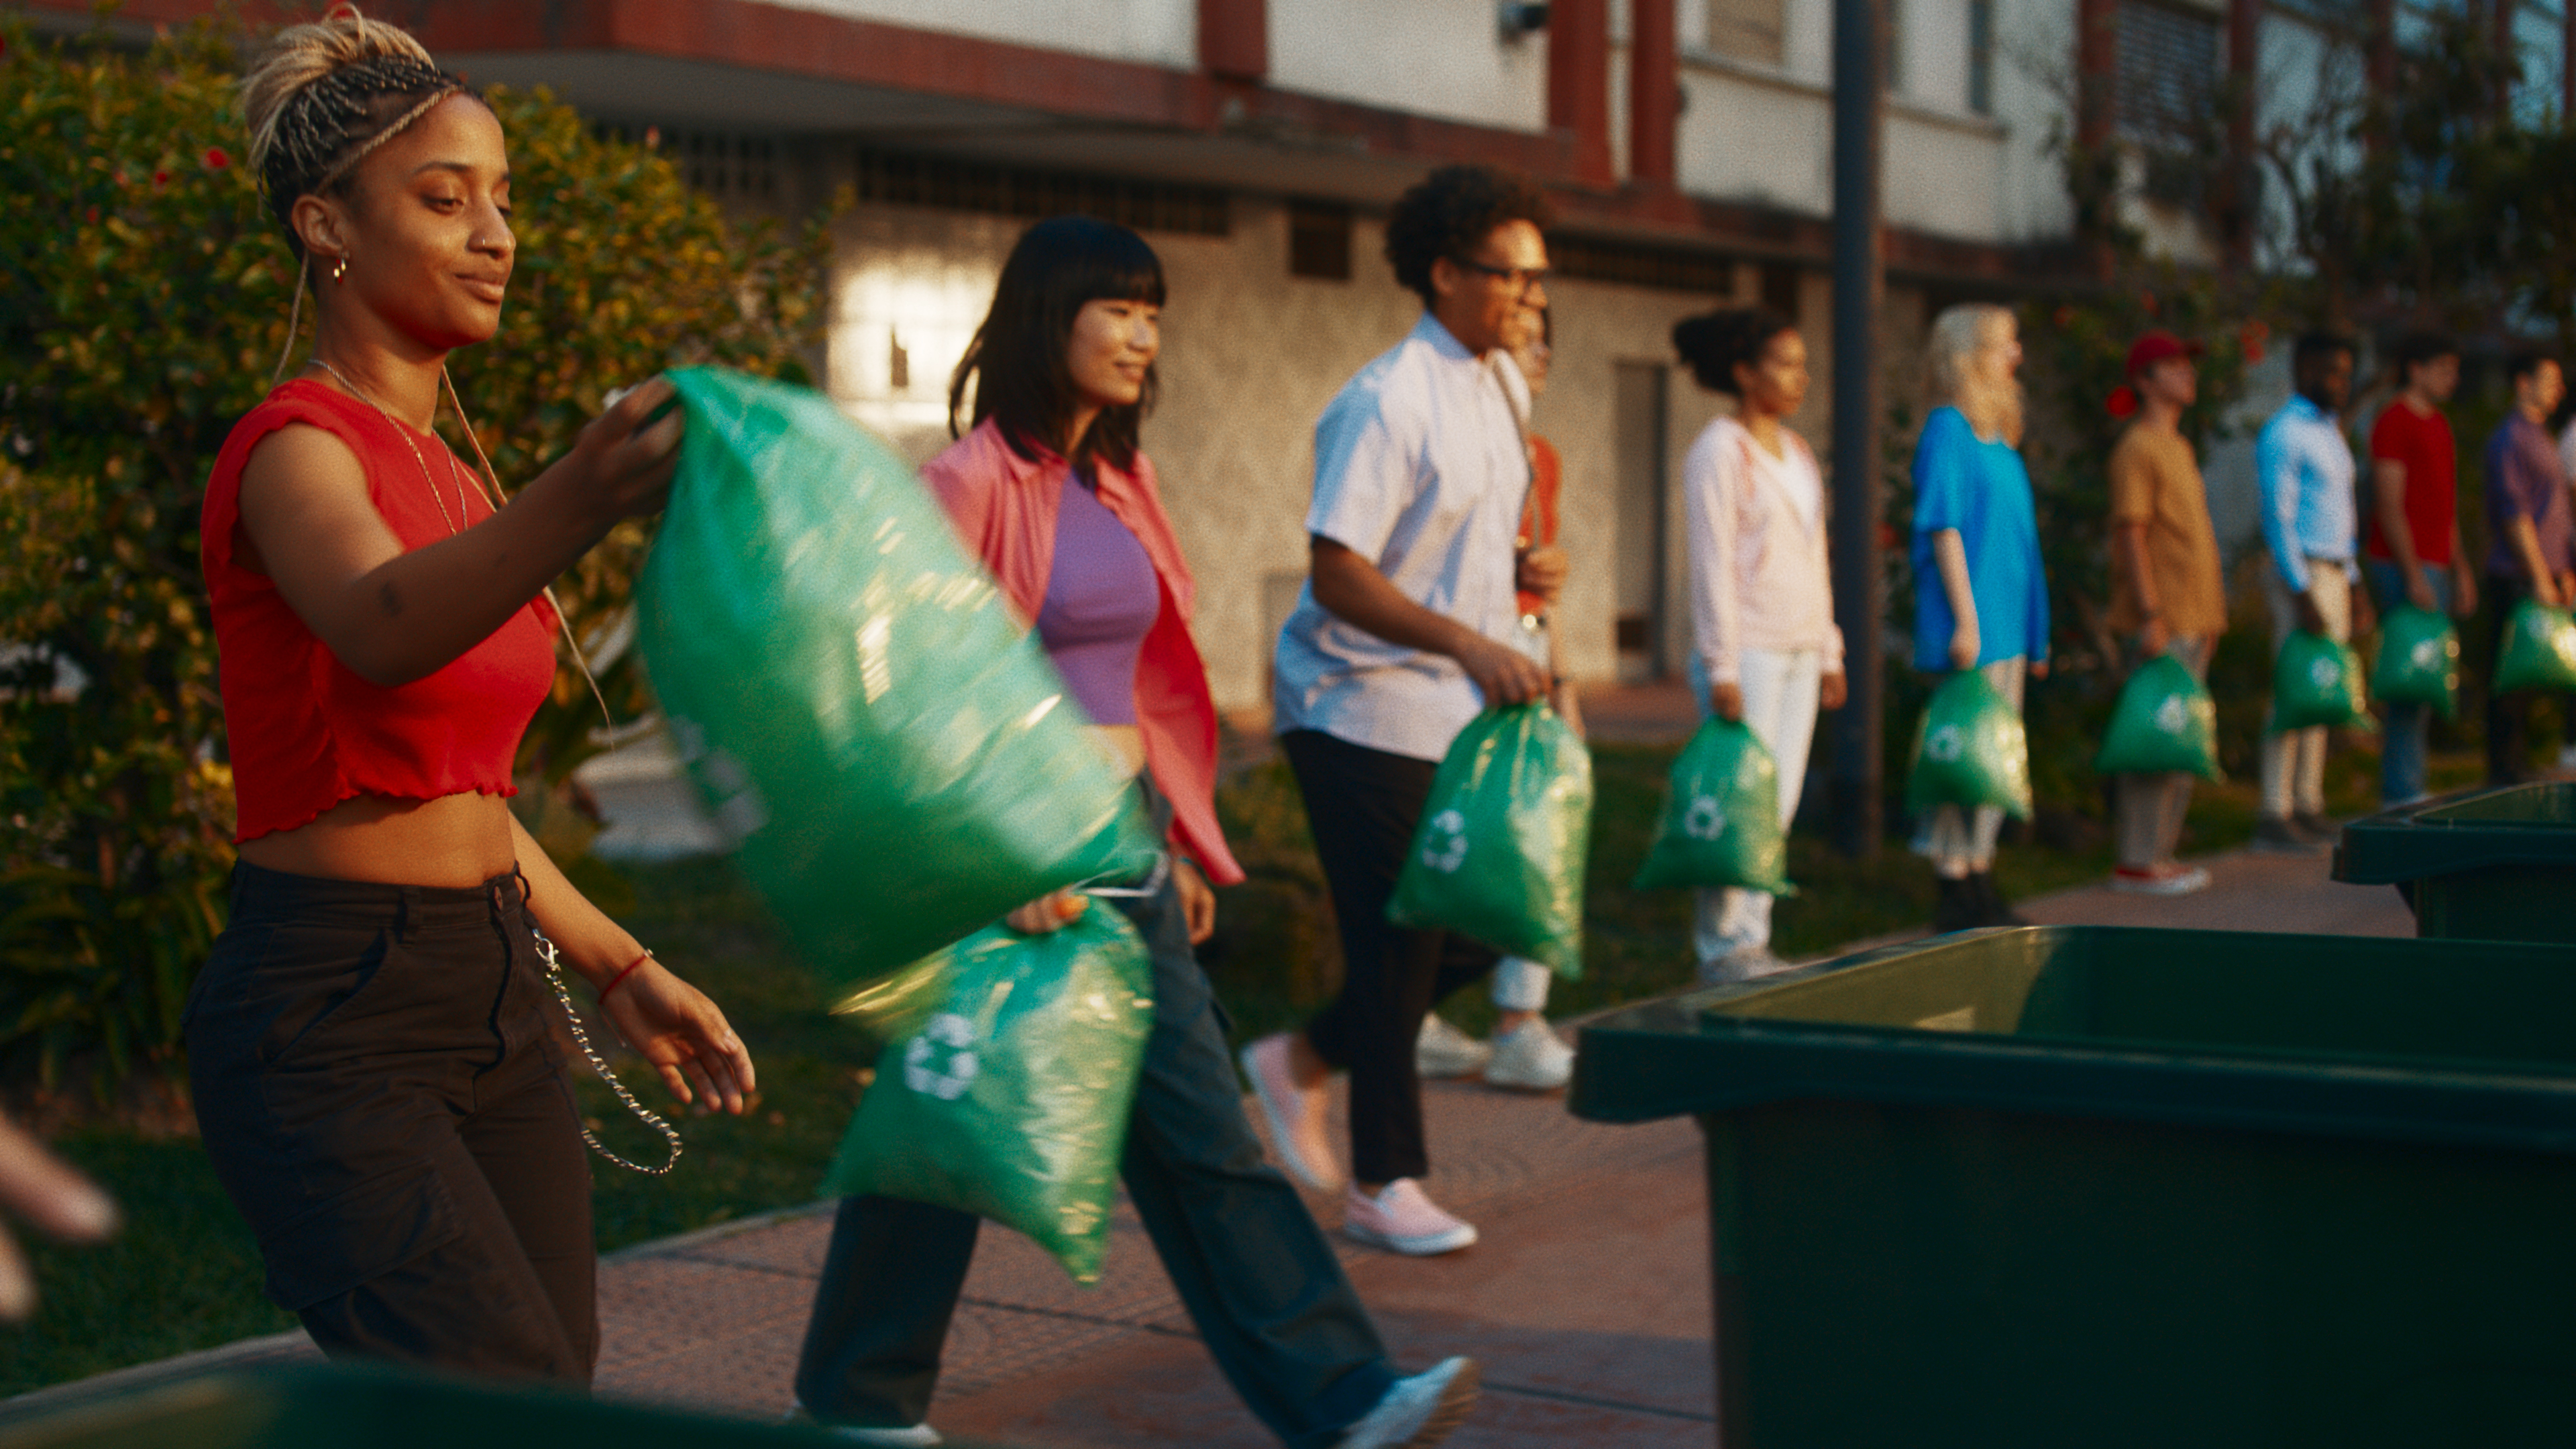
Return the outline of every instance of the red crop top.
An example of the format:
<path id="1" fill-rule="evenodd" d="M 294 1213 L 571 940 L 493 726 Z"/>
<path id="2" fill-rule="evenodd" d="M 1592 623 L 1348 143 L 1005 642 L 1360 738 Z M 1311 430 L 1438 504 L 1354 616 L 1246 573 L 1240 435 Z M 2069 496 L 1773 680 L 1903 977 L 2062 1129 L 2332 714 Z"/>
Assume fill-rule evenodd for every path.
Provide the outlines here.
<path id="1" fill-rule="evenodd" d="M 411 432 L 371 407 L 318 382 L 296 379 L 277 388 L 232 430 L 213 468 L 202 514 L 201 558 L 219 650 L 220 680 L 238 807 L 237 842 L 304 825 L 339 803 L 361 795 L 423 800 L 469 791 L 513 795 L 512 765 L 522 735 L 555 679 L 554 614 L 540 597 L 473 649 L 425 678 L 389 689 L 371 683 L 345 666 L 309 629 L 267 578 L 233 559 L 241 474 L 252 448 L 274 431 L 298 422 L 322 428 L 347 443 L 365 468 L 371 500 L 407 551 L 451 536 L 419 459 L 435 471 L 450 516 L 463 501 L 462 527 L 491 515 L 460 462 L 455 476 L 468 484 L 460 501 L 445 470 L 453 456 L 435 435 Z"/>

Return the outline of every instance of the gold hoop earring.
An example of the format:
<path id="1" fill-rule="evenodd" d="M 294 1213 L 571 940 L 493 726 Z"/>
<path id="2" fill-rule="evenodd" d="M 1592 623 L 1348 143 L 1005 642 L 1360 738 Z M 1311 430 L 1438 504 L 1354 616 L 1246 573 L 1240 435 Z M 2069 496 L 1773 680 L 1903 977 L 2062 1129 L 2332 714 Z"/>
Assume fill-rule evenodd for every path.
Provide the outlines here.
<path id="1" fill-rule="evenodd" d="M 341 283 L 345 281 L 345 277 L 348 267 L 348 259 L 346 255 L 341 255 L 334 259 L 329 275 L 331 280 L 335 283 Z"/>

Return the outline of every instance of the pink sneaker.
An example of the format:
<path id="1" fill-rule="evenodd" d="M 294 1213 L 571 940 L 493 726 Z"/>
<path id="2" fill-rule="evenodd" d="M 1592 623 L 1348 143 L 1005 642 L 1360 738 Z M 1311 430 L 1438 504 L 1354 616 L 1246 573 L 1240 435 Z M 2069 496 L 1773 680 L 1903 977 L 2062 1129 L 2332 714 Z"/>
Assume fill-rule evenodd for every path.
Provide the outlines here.
<path id="1" fill-rule="evenodd" d="M 1415 1179 L 1405 1178 L 1388 1183 L 1373 1199 L 1353 1187 L 1346 1193 L 1344 1233 L 1357 1241 L 1406 1255 L 1427 1256 L 1448 1253 L 1471 1245 L 1479 1239 L 1475 1227 L 1447 1213 L 1431 1201 Z"/>
<path id="2" fill-rule="evenodd" d="M 1245 1045 L 1239 1058 L 1265 1116 L 1275 1151 L 1290 1174 L 1312 1189 L 1328 1192 L 1343 1187 L 1346 1181 L 1336 1165 L 1325 1129 L 1325 1095 L 1322 1090 L 1305 1088 L 1297 1082 L 1290 1067 L 1290 1036 L 1282 1032 Z"/>

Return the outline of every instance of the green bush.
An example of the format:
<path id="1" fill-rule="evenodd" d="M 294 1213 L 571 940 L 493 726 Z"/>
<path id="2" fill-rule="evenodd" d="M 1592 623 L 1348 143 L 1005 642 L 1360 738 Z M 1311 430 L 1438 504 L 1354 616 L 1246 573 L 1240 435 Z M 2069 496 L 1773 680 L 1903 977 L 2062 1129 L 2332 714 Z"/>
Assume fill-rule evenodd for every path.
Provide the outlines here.
<path id="1" fill-rule="evenodd" d="M 200 492 L 226 432 L 265 392 L 285 335 L 296 266 L 241 159 L 230 40 L 207 26 L 160 39 L 146 52 L 33 39 L 21 23 L 0 23 L 0 264 L 0 581 L 0 1070 L 0 1081 L 55 1085 L 67 1062 L 90 1057 L 100 1086 L 140 1067 L 175 1068 L 178 1015 L 187 985 L 220 923 L 232 821 L 214 648 L 197 561 Z M 820 334 L 824 231 L 733 224 L 650 149 L 602 137 L 542 91 L 490 97 L 510 136 L 521 256 L 502 335 L 455 360 L 456 382 L 504 482 L 523 482 L 568 444 L 608 389 L 682 362 L 715 361 L 761 373 L 802 377 L 800 355 Z M 613 634 L 648 529 L 630 522 L 559 582 L 575 630 L 594 640 Z M 598 709 L 568 663 L 519 760 L 523 780 L 556 780 L 585 752 Z M 640 674 L 623 658 L 601 680 L 624 715 L 643 707 Z"/>

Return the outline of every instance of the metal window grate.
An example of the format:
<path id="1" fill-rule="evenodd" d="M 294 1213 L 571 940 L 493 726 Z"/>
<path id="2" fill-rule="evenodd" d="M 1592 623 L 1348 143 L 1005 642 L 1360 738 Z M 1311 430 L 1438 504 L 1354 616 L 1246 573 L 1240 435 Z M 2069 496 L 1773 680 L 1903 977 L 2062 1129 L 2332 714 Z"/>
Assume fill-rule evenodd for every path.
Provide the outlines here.
<path id="1" fill-rule="evenodd" d="M 781 192 L 779 142 L 771 136 L 697 129 L 603 122 L 595 126 L 597 134 L 658 150 L 668 157 L 688 185 L 726 203 L 776 203 Z"/>
<path id="2" fill-rule="evenodd" d="M 1706 294 L 1731 295 L 1735 287 L 1735 261 L 1711 252 L 1676 250 L 1588 237 L 1552 235 L 1547 239 L 1552 270 L 1560 277 Z"/>
<path id="3" fill-rule="evenodd" d="M 2210 113 L 2219 80 L 2221 28 L 2216 18 L 2141 0 L 2124 0 L 2118 13 L 2118 61 L 2115 119 L 2119 131 L 2136 139 L 2163 140 L 2193 129 Z"/>
<path id="4" fill-rule="evenodd" d="M 1179 183 L 1050 171 L 944 157 L 898 154 L 862 147 L 855 157 L 855 189 L 858 200 L 1031 218 L 1081 212 L 1139 230 L 1217 236 L 1230 234 L 1231 212 L 1228 195 L 1223 189 Z"/>

